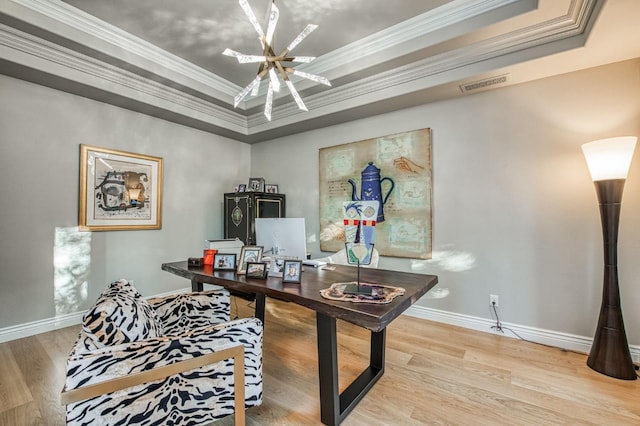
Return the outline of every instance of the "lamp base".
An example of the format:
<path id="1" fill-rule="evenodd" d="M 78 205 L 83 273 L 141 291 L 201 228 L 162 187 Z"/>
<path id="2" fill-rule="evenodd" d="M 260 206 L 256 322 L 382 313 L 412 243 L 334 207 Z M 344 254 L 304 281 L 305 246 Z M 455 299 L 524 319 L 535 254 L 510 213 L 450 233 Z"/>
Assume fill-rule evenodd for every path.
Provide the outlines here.
<path id="1" fill-rule="evenodd" d="M 347 284 L 342 292 L 345 294 L 359 295 L 372 296 L 373 294 L 373 288 L 370 286 L 364 286 L 357 284 Z"/>
<path id="2" fill-rule="evenodd" d="M 587 363 L 589 367 L 598 372 L 614 378 L 626 380 L 636 380 L 637 376 L 631 357 L 624 327 L 618 281 L 617 260 L 617 248 L 618 226 L 622 195 L 625 179 L 610 179 L 595 182 L 596 191 L 598 198 L 603 232 L 604 254 L 604 271 L 602 300 L 598 323 Z"/>
<path id="3" fill-rule="evenodd" d="M 593 344 L 586 364 L 592 369 L 598 372 L 611 377 L 624 380 L 636 380 L 638 377 L 631 357 L 624 329 L 618 329 L 599 325 L 597 329 Z M 619 321 L 623 321 L 620 315 Z"/>

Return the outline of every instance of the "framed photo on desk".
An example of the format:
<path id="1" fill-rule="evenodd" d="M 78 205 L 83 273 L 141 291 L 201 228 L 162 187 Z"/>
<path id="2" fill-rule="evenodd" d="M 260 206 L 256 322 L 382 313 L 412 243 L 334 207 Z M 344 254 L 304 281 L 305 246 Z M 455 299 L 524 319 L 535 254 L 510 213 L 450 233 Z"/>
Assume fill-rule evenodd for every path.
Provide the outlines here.
<path id="1" fill-rule="evenodd" d="M 241 274 L 246 274 L 247 266 L 248 262 L 260 262 L 262 259 L 263 246 L 243 246 L 241 252 L 236 273 Z"/>
<path id="2" fill-rule="evenodd" d="M 266 279 L 268 270 L 267 264 L 260 262 L 247 262 L 246 277 L 251 278 Z"/>
<path id="3" fill-rule="evenodd" d="M 234 271 L 236 267 L 236 254 L 232 253 L 215 253 L 213 261 L 213 269 L 219 271 Z"/>
<path id="4" fill-rule="evenodd" d="M 284 260 L 284 264 L 282 282 L 301 283 L 302 261 L 300 260 L 288 260 Z"/>

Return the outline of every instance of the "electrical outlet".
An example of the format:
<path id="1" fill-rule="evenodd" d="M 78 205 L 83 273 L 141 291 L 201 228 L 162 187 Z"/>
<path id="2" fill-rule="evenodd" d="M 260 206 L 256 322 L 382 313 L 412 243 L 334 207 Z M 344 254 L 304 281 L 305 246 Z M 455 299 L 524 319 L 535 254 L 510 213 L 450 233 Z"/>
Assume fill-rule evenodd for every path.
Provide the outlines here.
<path id="1" fill-rule="evenodd" d="M 499 305 L 499 296 L 497 295 L 490 295 L 490 306 L 492 306 L 495 304 L 496 307 L 500 306 Z"/>

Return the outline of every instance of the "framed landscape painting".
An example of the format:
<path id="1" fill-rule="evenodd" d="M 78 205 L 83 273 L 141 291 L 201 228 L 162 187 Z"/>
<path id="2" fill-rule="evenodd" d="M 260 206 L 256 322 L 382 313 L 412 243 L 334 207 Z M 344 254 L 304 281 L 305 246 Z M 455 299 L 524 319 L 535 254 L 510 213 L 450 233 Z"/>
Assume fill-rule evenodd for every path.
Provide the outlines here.
<path id="1" fill-rule="evenodd" d="M 161 210 L 163 162 L 162 158 L 128 152 L 85 145 L 80 145 L 80 179 L 79 210 L 79 229 L 85 231 L 130 230 L 161 229 Z"/>

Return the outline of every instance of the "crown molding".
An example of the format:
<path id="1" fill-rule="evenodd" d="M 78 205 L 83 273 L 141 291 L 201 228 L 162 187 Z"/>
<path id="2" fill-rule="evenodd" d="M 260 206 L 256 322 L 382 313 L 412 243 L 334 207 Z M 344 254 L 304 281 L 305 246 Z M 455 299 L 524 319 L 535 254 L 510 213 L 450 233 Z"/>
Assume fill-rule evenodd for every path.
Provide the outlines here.
<path id="1" fill-rule="evenodd" d="M 0 44 L 3 48 L 3 57 L 30 68 L 37 68 L 59 77 L 113 92 L 118 95 L 145 102 L 159 104 L 175 113 L 188 115 L 216 126 L 220 126 L 241 134 L 247 134 L 247 118 L 241 114 L 155 81 L 61 46 L 0 23 Z"/>
<path id="2" fill-rule="evenodd" d="M 241 88 L 217 77 L 210 73 L 67 5 L 59 0 L 2 0 L 2 12 L 47 31 L 55 31 L 69 39 L 108 50 L 116 46 L 120 54 L 134 59 L 143 58 L 149 66 L 151 75 L 141 75 L 105 61 L 103 57 L 60 45 L 55 42 L 0 23 L 0 58 L 10 62 L 127 99 L 136 105 L 150 105 L 154 115 L 164 118 L 163 110 L 169 112 L 171 120 L 215 132 L 244 141 L 258 142 L 272 134 L 282 135 L 314 120 L 330 125 L 331 116 L 342 115 L 350 111 L 433 88 L 521 62 L 583 46 L 595 18 L 603 4 L 603 0 L 564 0 L 564 4 L 554 3 L 556 10 L 553 15 L 531 25 L 498 32 L 484 31 L 487 21 L 500 20 L 495 13 L 510 15 L 531 7 L 533 0 L 458 0 L 318 58 L 320 65 L 331 63 L 333 71 L 357 57 L 358 64 L 384 52 L 394 51 L 387 58 L 410 51 L 422 50 L 423 59 L 303 96 L 310 112 L 300 112 L 292 100 L 283 100 L 273 109 L 273 121 L 268 122 L 258 108 L 262 101 L 256 100 L 232 109 L 232 98 Z M 450 26 L 478 18 L 482 15 L 483 22 L 466 27 L 466 32 L 479 28 L 471 37 L 455 37 L 461 30 Z M 437 34 L 440 29 L 446 29 L 447 35 Z M 355 52 L 367 51 L 366 58 Z M 31 11 L 16 10 L 18 6 Z M 139 111 L 149 113 L 148 108 Z M 164 79 L 153 78 L 164 75 Z"/>
<path id="3" fill-rule="evenodd" d="M 444 40 L 444 36 L 436 34 L 442 29 L 449 28 L 500 8 L 518 3 L 525 6 L 510 14 L 511 16 L 526 11 L 534 10 L 537 4 L 537 0 L 488 0 L 479 2 L 471 0 L 456 0 L 412 18 L 328 53 L 309 64 L 302 64 L 299 68 L 312 73 L 328 74 L 333 70 L 344 69 L 346 65 L 355 60 L 360 63 L 365 62 L 367 57 L 374 56 L 391 49 L 390 59 L 432 46 Z M 476 29 L 481 26 L 479 23 L 456 32 L 447 34 L 448 38 Z M 499 18 L 504 20 L 504 15 Z M 411 42 L 410 46 L 406 45 Z"/>
<path id="4" fill-rule="evenodd" d="M 198 82 L 216 91 L 228 95 L 231 101 L 235 95 L 242 88 L 179 57 L 114 26 L 59 0 L 7 0 L 46 17 L 56 22 L 57 34 L 64 37 L 69 29 L 77 31 L 84 35 L 83 39 L 91 45 L 91 39 L 99 40 L 101 44 L 114 46 L 122 51 L 136 56 L 178 75 L 184 76 L 191 80 Z M 165 75 L 166 78 L 172 75 Z"/>
<path id="5" fill-rule="evenodd" d="M 475 43 L 452 50 L 391 70 L 376 74 L 342 86 L 331 88 L 304 98 L 309 111 L 304 113 L 306 117 L 313 118 L 329 107 L 339 111 L 341 105 L 347 104 L 346 108 L 352 108 L 356 105 L 384 100 L 390 96 L 389 89 L 393 90 L 396 96 L 446 83 L 492 69 L 488 62 L 495 61 L 502 66 L 536 58 L 543 54 L 548 54 L 582 46 L 586 39 L 585 33 L 591 24 L 598 0 L 579 0 L 570 2 L 570 7 L 566 14 Z M 253 113 L 248 120 L 250 134 L 282 125 L 289 124 L 302 114 L 294 104 L 290 102 L 273 109 L 273 121 L 269 123 L 261 113 Z M 466 74 L 460 74 L 465 67 L 469 70 Z M 536 49 L 545 46 L 544 50 Z"/>
<path id="6" fill-rule="evenodd" d="M 322 75 L 332 80 L 378 65 L 382 61 L 387 62 L 423 49 L 431 47 L 445 40 L 480 28 L 485 25 L 534 10 L 537 5 L 537 0 L 456 0 L 446 4 L 354 42 L 316 58 L 313 62 L 297 65 L 297 69 L 313 74 Z M 291 78 L 300 92 L 317 84 L 308 80 L 293 76 Z M 256 108 L 265 101 L 260 97 L 245 100 L 240 104 L 244 109 Z M 264 80 L 261 84 L 261 93 L 265 93 L 267 84 Z M 485 14 L 484 19 L 476 19 Z M 281 98 L 287 95 L 280 95 L 275 98 Z"/>
<path id="7" fill-rule="evenodd" d="M 456 0 L 384 30 L 316 59 L 313 63 L 300 65 L 300 70 L 323 75 L 328 71 L 332 71 L 331 79 L 345 75 L 337 70 L 357 71 L 376 63 L 378 54 L 389 49 L 395 53 L 389 59 L 435 44 L 439 39 L 432 36 L 434 32 L 506 6 L 518 3 L 526 5 L 527 11 L 535 8 L 536 0 Z M 159 67 L 158 73 L 164 77 L 175 79 L 175 74 L 190 79 L 226 96 L 225 102 L 231 104 L 233 98 L 242 88 L 160 48 L 59 0 L 7 0 L 54 21 L 59 35 L 64 36 L 69 29 L 80 32 L 88 45 L 96 47 L 92 39 L 98 40 L 100 45 L 110 45 Z M 259 105 L 263 99 L 241 101 L 237 108 L 242 111 Z M 299 82 L 301 91 L 314 84 L 303 80 Z M 411 41 L 420 43 L 408 49 L 398 48 Z M 145 63 L 144 69 L 154 69 Z M 353 64 L 354 58 L 358 58 L 355 68 Z M 130 61 L 131 55 L 127 55 Z"/>

